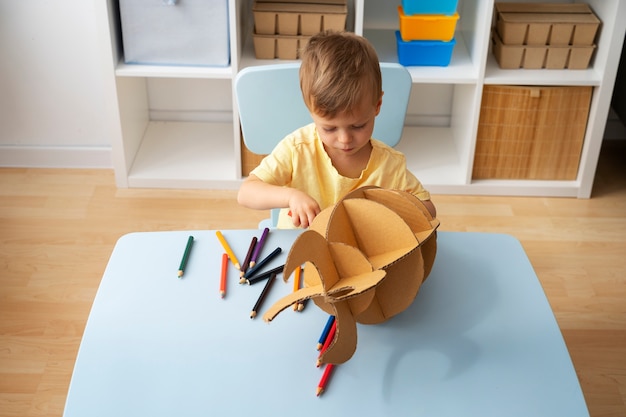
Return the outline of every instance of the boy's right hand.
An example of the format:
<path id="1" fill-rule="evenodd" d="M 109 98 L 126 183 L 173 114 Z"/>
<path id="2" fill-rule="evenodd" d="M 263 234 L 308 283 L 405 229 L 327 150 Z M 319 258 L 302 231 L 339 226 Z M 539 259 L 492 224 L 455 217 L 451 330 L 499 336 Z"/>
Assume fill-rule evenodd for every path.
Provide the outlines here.
<path id="1" fill-rule="evenodd" d="M 312 198 L 307 194 L 298 190 L 295 190 L 289 200 L 289 206 L 291 218 L 294 226 L 299 227 L 308 228 L 315 217 L 319 214 L 321 210 L 317 201 Z"/>

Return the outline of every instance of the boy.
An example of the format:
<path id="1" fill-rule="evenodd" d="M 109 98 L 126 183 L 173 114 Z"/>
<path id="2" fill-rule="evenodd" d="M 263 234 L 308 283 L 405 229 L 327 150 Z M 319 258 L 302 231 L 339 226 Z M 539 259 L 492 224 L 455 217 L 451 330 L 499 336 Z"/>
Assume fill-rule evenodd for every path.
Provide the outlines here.
<path id="1" fill-rule="evenodd" d="M 308 227 L 320 211 L 334 204 L 347 193 L 357 188 L 368 185 L 411 192 L 422 200 L 432 215 L 437 215 L 428 193 L 414 175 L 407 170 L 404 155 L 383 143 L 371 138 L 375 118 L 381 109 L 383 92 L 379 62 L 375 50 L 366 39 L 352 33 L 326 31 L 312 37 L 301 54 L 300 85 L 304 101 L 314 122 L 297 130 L 281 141 L 242 184 L 238 194 L 238 204 L 255 209 L 289 208 L 281 211 L 278 227 Z"/>

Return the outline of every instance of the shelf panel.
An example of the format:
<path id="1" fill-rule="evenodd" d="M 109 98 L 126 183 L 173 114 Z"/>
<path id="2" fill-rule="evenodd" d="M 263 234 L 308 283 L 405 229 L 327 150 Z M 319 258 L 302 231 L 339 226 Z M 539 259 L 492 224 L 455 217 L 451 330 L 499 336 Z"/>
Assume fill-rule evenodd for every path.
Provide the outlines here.
<path id="1" fill-rule="evenodd" d="M 123 62 L 119 62 L 115 70 L 116 76 L 123 77 L 142 77 L 175 78 L 202 78 L 225 79 L 229 79 L 233 78 L 233 71 L 232 67 L 212 67 L 190 66 L 147 65 L 131 64 L 127 64 Z"/>
<path id="2" fill-rule="evenodd" d="M 495 85 L 545 85 L 590 86 L 599 86 L 602 80 L 602 75 L 592 67 L 584 70 L 564 70 L 542 69 L 537 70 L 523 69 L 518 69 L 506 70 L 500 69 L 492 53 L 488 52 L 487 61 L 484 83 Z"/>
<path id="3" fill-rule="evenodd" d="M 463 193 L 466 194 L 477 194 L 507 196 L 534 196 L 557 197 L 579 197 L 580 181 L 538 180 L 504 180 L 490 179 L 488 180 L 474 180 L 467 186 Z"/>
<path id="4" fill-rule="evenodd" d="M 464 37 L 461 32 L 457 32 L 456 37 L 456 44 L 454 48 L 452 58 L 449 66 L 444 67 L 438 66 L 406 66 L 412 76 L 413 82 L 420 83 L 474 83 L 478 82 L 479 74 L 478 66 L 473 63 L 466 46 Z M 381 62 L 391 62 L 398 63 L 397 47 L 394 29 L 364 29 L 364 35 L 375 47 Z"/>
<path id="5" fill-rule="evenodd" d="M 425 127 L 405 126 L 401 141 L 395 148 L 406 155 L 408 169 L 429 189 L 433 186 L 443 184 L 461 185 L 466 184 L 465 173 L 466 171 L 453 138 L 453 129 L 445 127 Z"/>
<path id="6" fill-rule="evenodd" d="M 129 187 L 186 188 L 209 188 L 213 187 L 233 189 L 238 187 L 239 183 L 235 170 L 236 165 L 232 123 L 180 122 L 172 122 L 152 121 L 148 124 L 144 137 L 129 174 Z"/>

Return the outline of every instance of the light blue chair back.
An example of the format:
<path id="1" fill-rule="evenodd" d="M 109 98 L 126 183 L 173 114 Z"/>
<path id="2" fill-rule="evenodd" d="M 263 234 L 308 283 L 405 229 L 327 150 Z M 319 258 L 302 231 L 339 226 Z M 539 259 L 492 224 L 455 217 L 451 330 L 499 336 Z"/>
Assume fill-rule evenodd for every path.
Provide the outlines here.
<path id="1" fill-rule="evenodd" d="M 235 78 L 235 91 L 244 143 L 251 152 L 258 154 L 269 154 L 284 137 L 296 129 L 313 122 L 302 98 L 299 81 L 299 73 L 300 63 L 281 63 L 267 65 L 248 67 L 240 71 Z M 373 137 L 391 146 L 396 146 L 401 139 L 412 82 L 409 72 L 401 65 L 393 63 L 381 63 L 384 96 L 381 110 L 376 119 Z M 272 210 L 271 226 L 276 224 L 277 210 Z"/>

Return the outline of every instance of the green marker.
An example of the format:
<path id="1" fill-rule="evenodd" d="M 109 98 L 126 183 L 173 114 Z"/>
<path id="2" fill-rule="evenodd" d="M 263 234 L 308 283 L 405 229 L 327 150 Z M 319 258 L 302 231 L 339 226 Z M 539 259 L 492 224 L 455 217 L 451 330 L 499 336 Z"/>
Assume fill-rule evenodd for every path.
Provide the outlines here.
<path id="1" fill-rule="evenodd" d="M 193 236 L 189 236 L 185 250 L 179 267 L 178 274 L 179 279 L 183 276 L 184 272 L 189 256 L 192 246 L 193 246 L 194 238 Z"/>

